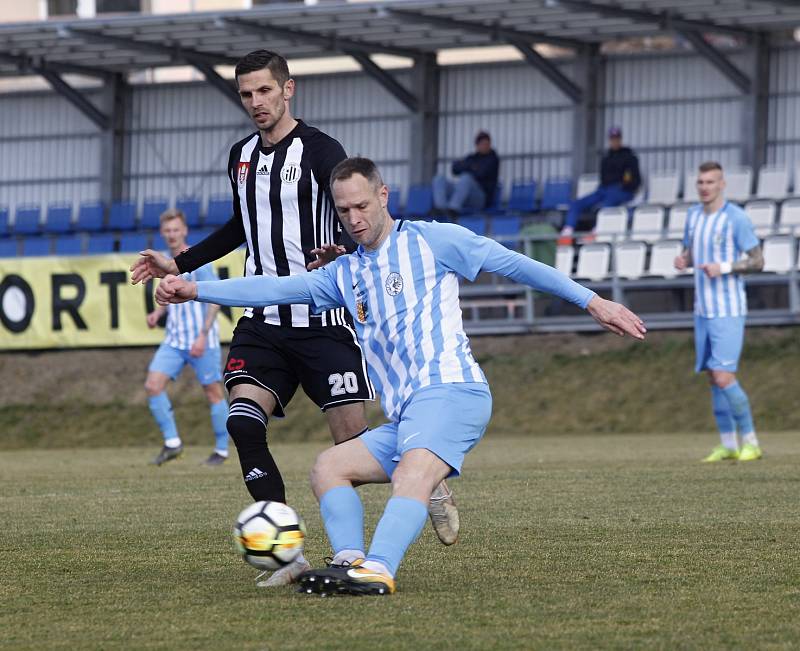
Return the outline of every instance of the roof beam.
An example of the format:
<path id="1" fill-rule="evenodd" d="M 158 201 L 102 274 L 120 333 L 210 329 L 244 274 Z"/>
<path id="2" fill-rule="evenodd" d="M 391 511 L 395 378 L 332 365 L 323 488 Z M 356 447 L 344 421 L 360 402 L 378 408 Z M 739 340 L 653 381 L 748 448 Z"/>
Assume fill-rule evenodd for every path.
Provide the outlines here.
<path id="1" fill-rule="evenodd" d="M 213 66 L 207 64 L 202 62 L 195 62 L 193 65 L 204 77 L 209 84 L 221 93 L 241 110 L 246 113 L 248 113 L 241 102 L 238 92 L 232 83 L 226 80 L 217 73 Z"/>
<path id="2" fill-rule="evenodd" d="M 597 3 L 590 0 L 555 0 L 558 5 L 575 9 L 595 12 L 603 16 L 628 19 L 637 23 L 646 23 L 653 24 L 666 31 L 678 31 L 704 33 L 711 32 L 722 33 L 747 39 L 751 38 L 755 32 L 751 30 L 680 18 L 667 11 L 661 12 L 655 12 Z"/>
<path id="3" fill-rule="evenodd" d="M 728 58 L 717 49 L 706 41 L 702 34 L 697 32 L 685 31 L 677 32 L 688 42 L 692 45 L 693 49 L 710 63 L 732 83 L 737 87 L 742 94 L 750 94 L 752 86 L 752 79 L 731 62 Z"/>
<path id="4" fill-rule="evenodd" d="M 111 124 L 111 120 L 109 116 L 97 109 L 93 103 L 63 80 L 61 76 L 51 70 L 45 69 L 40 69 L 35 71 L 44 78 L 53 88 L 57 92 L 72 104 L 101 130 L 104 131 L 108 130 Z"/>
<path id="5" fill-rule="evenodd" d="M 257 23 L 242 19 L 220 17 L 215 23 L 262 37 L 267 33 L 269 33 L 299 42 L 311 43 L 329 51 L 341 52 L 345 50 L 370 54 L 389 54 L 402 57 L 417 58 L 421 53 L 413 49 L 384 45 L 374 44 L 333 35 L 329 35 L 268 24 Z"/>
<path id="6" fill-rule="evenodd" d="M 575 104 L 581 103 L 583 97 L 583 90 L 576 84 L 559 70 L 552 62 L 537 52 L 530 44 L 521 42 L 514 42 L 513 45 L 522 53 L 529 65 L 533 66 L 561 91 L 565 95 Z"/>
<path id="7" fill-rule="evenodd" d="M 389 73 L 372 61 L 372 59 L 365 53 L 357 51 L 345 51 L 345 53 L 355 59 L 367 75 L 371 77 L 381 85 L 399 101 L 414 114 L 419 110 L 420 104 L 419 99 L 401 84 Z"/>
<path id="8" fill-rule="evenodd" d="M 50 62 L 43 58 L 39 59 L 35 59 L 31 57 L 0 52 L 0 61 L 5 61 L 11 63 L 16 64 L 21 72 L 31 71 L 37 74 L 39 70 L 46 69 L 55 72 L 67 74 L 76 74 L 85 76 L 101 78 L 106 80 L 112 77 L 113 73 L 105 70 L 73 64 L 59 63 Z"/>

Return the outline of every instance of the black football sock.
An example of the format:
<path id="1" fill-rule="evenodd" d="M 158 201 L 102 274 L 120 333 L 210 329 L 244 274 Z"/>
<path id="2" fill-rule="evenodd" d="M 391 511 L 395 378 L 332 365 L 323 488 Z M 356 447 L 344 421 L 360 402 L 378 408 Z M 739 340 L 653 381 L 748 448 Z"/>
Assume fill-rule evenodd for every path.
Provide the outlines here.
<path id="1" fill-rule="evenodd" d="M 275 501 L 285 503 L 285 486 L 279 470 L 267 445 L 266 432 L 268 417 L 258 403 L 246 398 L 235 398 L 230 404 L 227 428 L 236 446 L 246 487 L 255 501 Z"/>

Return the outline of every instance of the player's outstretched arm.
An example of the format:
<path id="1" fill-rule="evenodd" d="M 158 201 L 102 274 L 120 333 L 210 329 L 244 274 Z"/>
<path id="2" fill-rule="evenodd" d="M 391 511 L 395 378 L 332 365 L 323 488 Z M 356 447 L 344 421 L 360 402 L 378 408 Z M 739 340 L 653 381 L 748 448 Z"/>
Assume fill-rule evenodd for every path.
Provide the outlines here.
<path id="1" fill-rule="evenodd" d="M 154 278 L 162 278 L 169 274 L 175 275 L 179 273 L 176 263 L 171 259 L 159 252 L 151 249 L 147 249 L 140 252 L 140 257 L 130 267 L 132 284 L 145 283 Z"/>
<path id="2" fill-rule="evenodd" d="M 178 276 L 168 274 L 162 280 L 156 289 L 155 298 L 158 305 L 164 306 L 171 303 L 176 304 L 194 300 L 197 296 L 197 283 L 193 281 L 188 281 Z"/>
<path id="3" fill-rule="evenodd" d="M 642 320 L 634 313 L 626 307 L 618 303 L 604 299 L 599 296 L 595 295 L 588 304 L 587 310 L 596 321 L 606 329 L 620 336 L 627 335 L 637 339 L 643 340 L 646 333 L 646 329 Z"/>

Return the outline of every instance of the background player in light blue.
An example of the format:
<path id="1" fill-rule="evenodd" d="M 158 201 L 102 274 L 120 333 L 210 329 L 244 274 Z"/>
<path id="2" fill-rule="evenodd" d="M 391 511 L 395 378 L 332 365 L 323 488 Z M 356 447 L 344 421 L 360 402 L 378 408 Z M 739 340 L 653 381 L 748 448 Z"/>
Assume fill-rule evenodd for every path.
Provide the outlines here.
<path id="1" fill-rule="evenodd" d="M 163 435 L 164 445 L 152 463 L 159 465 L 176 458 L 183 452 L 183 445 L 176 426 L 173 410 L 166 389 L 170 379 L 175 379 L 187 363 L 192 367 L 210 405 L 211 421 L 215 437 L 215 448 L 204 464 L 214 466 L 224 463 L 228 455 L 228 435 L 226 424 L 228 409 L 221 382 L 221 355 L 217 320 L 218 306 L 190 302 L 179 305 L 161 306 L 146 316 L 149 328 L 155 327 L 166 311 L 167 317 L 165 337 L 150 363 L 145 384 L 150 409 Z M 168 210 L 160 216 L 160 232 L 173 257 L 185 249 L 188 232 L 185 216 L 178 210 Z M 193 280 L 218 280 L 209 263 L 184 277 Z"/>
<path id="2" fill-rule="evenodd" d="M 388 192 L 373 162 L 355 157 L 338 163 L 331 175 L 332 194 L 340 220 L 359 247 L 353 254 L 345 255 L 313 273 L 284 278 L 255 277 L 213 282 L 193 283 L 167 275 L 155 293 L 160 304 L 194 299 L 230 305 L 261 305 L 308 302 L 316 311 L 345 305 L 354 317 L 358 338 L 368 360 L 370 377 L 382 398 L 382 405 L 390 422 L 322 453 L 312 469 L 312 487 L 320 503 L 322 517 L 335 555 L 328 569 L 307 571 L 299 579 L 305 592 L 364 594 L 387 594 L 395 591 L 394 576 L 409 545 L 416 539 L 424 525 L 430 493 L 445 477 L 459 475 L 465 454 L 481 439 L 491 413 L 491 396 L 483 373 L 473 357 L 461 320 L 458 276 L 473 280 L 482 271 L 491 271 L 557 295 L 587 309 L 600 324 L 617 333 L 644 339 L 645 328 L 639 318 L 623 306 L 603 299 L 552 268 L 511 251 L 496 242 L 452 224 L 394 221 L 387 212 Z M 354 485 L 392 481 L 392 493 L 366 554 L 363 536 L 363 509 Z"/>
<path id="3" fill-rule="evenodd" d="M 743 344 L 747 301 L 742 274 L 760 271 L 763 267 L 763 258 L 759 241 L 746 214 L 740 207 L 724 200 L 725 183 L 721 164 L 707 161 L 699 167 L 697 187 L 701 203 L 690 208 L 685 228 L 683 253 L 675 259 L 676 269 L 683 270 L 694 266 L 696 372 L 707 370 L 712 392 L 712 406 L 722 442 L 703 460 L 709 462 L 729 460 L 751 461 L 761 458 L 762 453 L 755 431 L 748 397 L 738 382 L 735 375 Z M 737 439 L 737 431 L 743 443 L 740 449 Z"/>

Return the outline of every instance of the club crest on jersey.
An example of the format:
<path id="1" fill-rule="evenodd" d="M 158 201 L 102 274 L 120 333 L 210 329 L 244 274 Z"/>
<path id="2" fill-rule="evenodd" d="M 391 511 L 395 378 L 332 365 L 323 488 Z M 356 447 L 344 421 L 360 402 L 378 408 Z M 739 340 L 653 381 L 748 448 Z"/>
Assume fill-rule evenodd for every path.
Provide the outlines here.
<path id="1" fill-rule="evenodd" d="M 248 162 L 239 162 L 238 169 L 238 185 L 243 186 L 246 182 L 249 171 L 250 163 Z"/>
<path id="2" fill-rule="evenodd" d="M 369 311 L 366 292 L 360 291 L 355 294 L 355 303 L 356 313 L 355 315 L 358 322 L 363 324 L 366 323 L 369 315 Z"/>
<path id="3" fill-rule="evenodd" d="M 299 165 L 295 163 L 288 163 L 283 166 L 280 174 L 282 182 L 289 184 L 295 184 L 300 179 L 301 173 L 301 169 Z"/>
<path id="4" fill-rule="evenodd" d="M 391 296 L 396 296 L 402 292 L 404 285 L 403 277 L 398 272 L 391 272 L 388 276 L 385 282 L 385 288 L 387 293 Z"/>

